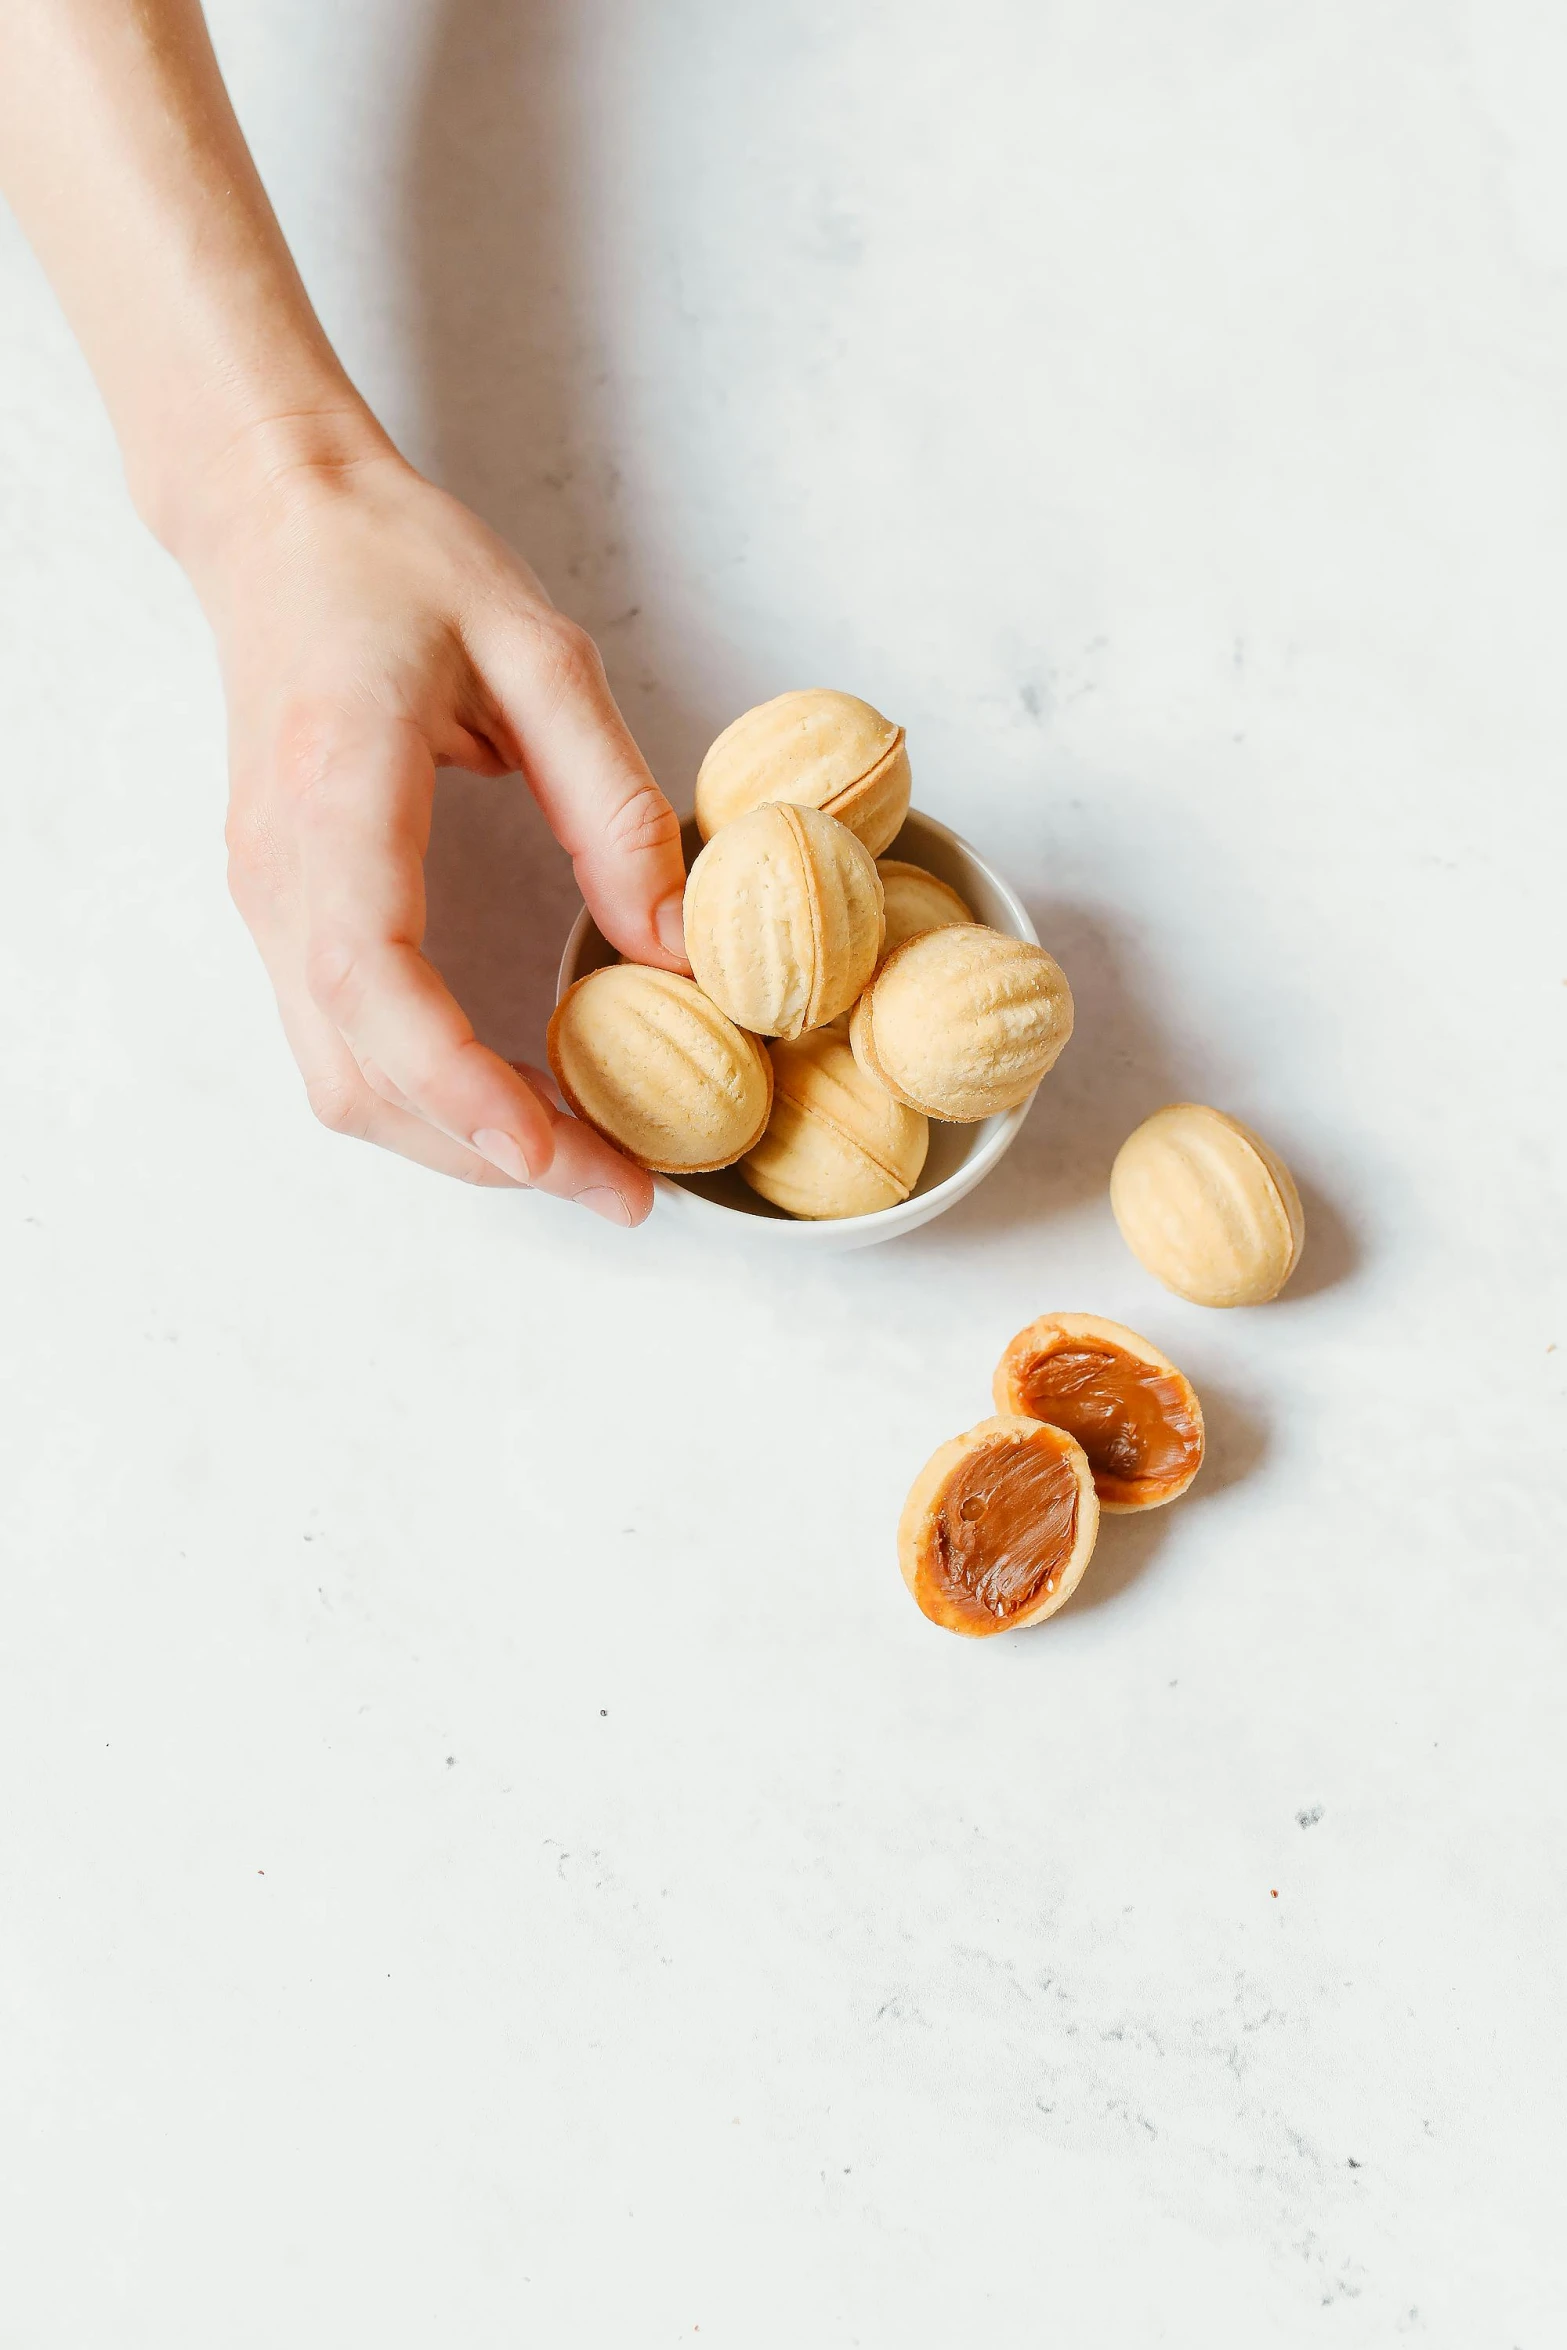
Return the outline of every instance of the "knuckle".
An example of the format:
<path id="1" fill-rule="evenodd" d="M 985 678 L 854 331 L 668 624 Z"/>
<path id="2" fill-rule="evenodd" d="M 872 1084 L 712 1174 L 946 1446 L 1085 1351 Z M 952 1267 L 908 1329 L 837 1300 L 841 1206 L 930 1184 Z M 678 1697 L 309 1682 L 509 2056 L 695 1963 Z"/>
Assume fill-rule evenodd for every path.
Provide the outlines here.
<path id="1" fill-rule="evenodd" d="M 606 844 L 617 853 L 626 854 L 662 850 L 679 843 L 680 827 L 675 811 L 650 777 L 636 786 L 610 819 L 606 828 Z"/>
<path id="2" fill-rule="evenodd" d="M 483 1050 L 471 1034 L 466 1038 L 428 1029 L 422 1022 L 404 1035 L 402 1073 L 408 1104 L 445 1121 L 463 1125 L 463 1106 L 471 1096 L 469 1059 L 483 1057 Z"/>
<path id="3" fill-rule="evenodd" d="M 310 1109 L 317 1122 L 331 1132 L 359 1139 L 367 1138 L 373 1113 L 373 1106 L 363 1089 L 342 1076 L 309 1080 L 306 1091 Z"/>
<path id="4" fill-rule="evenodd" d="M 330 1015 L 342 1014 L 356 999 L 359 993 L 360 961 L 352 943 L 337 931 L 318 931 L 307 942 L 304 961 L 304 977 L 309 994 L 318 1008 Z"/>
<path id="5" fill-rule="evenodd" d="M 600 658 L 596 644 L 586 629 L 566 618 L 554 616 L 544 630 L 541 652 L 546 675 L 551 689 L 557 698 L 563 700 L 598 686 L 602 675 Z"/>
<path id="6" fill-rule="evenodd" d="M 327 696 L 303 695 L 292 700 L 284 712 L 278 728 L 275 752 L 276 783 L 281 794 L 298 809 L 307 809 L 319 793 L 337 761 L 346 731 L 346 716 L 340 704 Z"/>
<path id="7" fill-rule="evenodd" d="M 409 1106 L 407 1097 L 379 1065 L 368 1059 L 360 1059 L 360 1071 L 365 1083 L 378 1098 L 393 1107 L 405 1108 Z"/>

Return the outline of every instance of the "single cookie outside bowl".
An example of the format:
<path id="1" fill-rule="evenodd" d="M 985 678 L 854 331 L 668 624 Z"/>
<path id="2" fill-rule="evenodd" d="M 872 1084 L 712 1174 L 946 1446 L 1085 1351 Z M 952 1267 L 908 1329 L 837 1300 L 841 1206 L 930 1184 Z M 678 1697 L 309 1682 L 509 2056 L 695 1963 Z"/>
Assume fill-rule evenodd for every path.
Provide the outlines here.
<path id="1" fill-rule="evenodd" d="M 923 1115 L 896 1102 L 858 1067 L 844 1035 L 834 1027 L 821 1028 L 793 1042 L 778 1039 L 768 1049 L 774 1072 L 773 1108 L 765 1135 L 740 1163 L 739 1173 L 755 1192 L 795 1217 L 816 1220 L 874 1213 L 906 1200 L 920 1177 L 928 1146 L 928 1123 Z"/>
<path id="2" fill-rule="evenodd" d="M 1085 1449 L 1102 1510 L 1129 1513 L 1164 1505 L 1185 1492 L 1200 1468 L 1205 1448 L 1201 1407 L 1189 1381 L 1156 1347 L 1124 1325 L 1092 1316 L 1064 1314 L 1041 1316 L 1016 1335 L 1005 1350 L 994 1376 L 993 1393 L 998 1413 L 1028 1415 L 1066 1430 Z"/>
<path id="3" fill-rule="evenodd" d="M 789 691 L 744 713 L 719 735 L 704 758 L 696 781 L 695 817 L 704 842 L 732 821 L 766 802 L 782 801 L 818 808 L 847 825 L 875 857 L 888 847 L 902 826 L 910 802 L 910 771 L 903 730 L 856 696 L 828 688 Z"/>
<path id="4" fill-rule="evenodd" d="M 1043 948 L 980 924 L 942 927 L 909 939 L 889 956 L 855 1007 L 850 1034 L 856 1060 L 896 1098 L 938 1120 L 967 1124 L 1012 1108 L 1026 1100 L 1062 1051 L 1072 1032 L 1073 1004 L 1065 973 Z"/>
<path id="5" fill-rule="evenodd" d="M 695 860 L 684 893 L 684 943 L 698 983 L 730 1018 L 752 1033 L 793 1038 L 834 1018 L 852 1005 L 875 970 L 883 932 L 882 889 L 873 858 L 851 831 L 828 815 L 808 806 L 768 804 L 739 817 L 716 834 Z"/>
<path id="6" fill-rule="evenodd" d="M 1168 1288 L 1190 1301 L 1213 1308 L 1260 1304 L 1275 1297 L 1293 1273 L 1305 1243 L 1304 1213 L 1290 1169 L 1259 1136 L 1230 1116 L 1206 1105 L 1179 1103 L 1158 1110 L 1130 1135 L 1116 1156 L 1110 1179 L 1111 1205 L 1124 1240 L 1141 1263 Z"/>
<path id="7" fill-rule="evenodd" d="M 567 1106 L 649 1171 L 677 1174 L 714 1172 L 743 1156 L 765 1133 L 771 1105 L 772 1066 L 764 1049 L 684 975 L 648 966 L 622 963 L 591 971 L 575 983 L 557 1005 L 546 1037 L 549 1063 Z"/>
<path id="8" fill-rule="evenodd" d="M 882 960 L 907 940 L 935 928 L 975 924 L 976 916 L 958 893 L 923 867 L 901 860 L 881 858 L 876 866 L 883 885 L 885 927 Z"/>
<path id="9" fill-rule="evenodd" d="M 898 1530 L 899 1563 L 906 1584 L 925 1616 L 945 1629 L 974 1638 L 1041 1622 L 1065 1603 L 1082 1579 L 1097 1535 L 1099 1508 L 1087 1456 L 1067 1432 L 1022 1415 L 991 1418 L 939 1448 L 916 1479 L 904 1507 Z"/>

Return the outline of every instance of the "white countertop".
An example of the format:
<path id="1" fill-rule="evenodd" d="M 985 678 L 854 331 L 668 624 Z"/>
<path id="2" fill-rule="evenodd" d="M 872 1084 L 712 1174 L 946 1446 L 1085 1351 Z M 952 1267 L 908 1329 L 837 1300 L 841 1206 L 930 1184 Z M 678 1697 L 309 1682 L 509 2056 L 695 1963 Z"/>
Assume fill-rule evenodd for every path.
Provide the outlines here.
<path id="1" fill-rule="evenodd" d="M 0 229 L 3 994 L 0 1969 L 7 2340 L 22 2350 L 338 2350 L 341 2345 L 737 2350 L 1418 2343 L 1541 2350 L 1561 2324 L 1562 1536 L 1561 890 L 1567 277 L 1559 24 L 1527 6 L 905 5 L 224 1 L 214 14 L 244 118 L 331 330 L 412 451 L 510 533 L 602 644 L 627 713 L 676 799 L 723 721 L 785 685 L 845 684 L 908 724 L 918 803 L 971 837 L 1017 884 L 1077 991 L 1079 1031 L 1003 1169 L 945 1221 L 884 1249 L 795 1268 L 695 1256 L 679 1232 L 619 1233 L 545 1201 L 470 1194 L 315 1130 L 221 876 L 221 701 L 198 613 L 129 510 L 89 380 L 15 231 Z M 1106 1529 L 1080 1598 L 1036 1634 L 970 1645 L 927 1626 L 898 1580 L 892 1534 L 904 1490 L 934 1444 L 982 1416 L 1002 1343 L 1050 1308 L 1130 1320 L 1193 1376 L 1215 1441 L 1189 1501 Z M 1122 1249 L 1104 1195 L 1112 1150 L 1147 1111 L 1187 1096 L 1257 1124 L 1301 1176 L 1311 1229 L 1300 1277 L 1275 1307 L 1213 1315 L 1164 1295 Z M 451 779 L 432 856 L 433 945 L 490 1039 L 535 1052 L 572 890 L 518 786 Z"/>

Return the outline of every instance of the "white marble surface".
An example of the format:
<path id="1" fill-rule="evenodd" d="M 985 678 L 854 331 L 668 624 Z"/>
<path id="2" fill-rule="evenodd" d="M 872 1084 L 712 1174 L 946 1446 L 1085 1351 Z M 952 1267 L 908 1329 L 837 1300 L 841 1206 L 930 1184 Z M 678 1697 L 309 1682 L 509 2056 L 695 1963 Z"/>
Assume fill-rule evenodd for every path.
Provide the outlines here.
<path id="1" fill-rule="evenodd" d="M 128 510 L 89 382 L 15 232 L 0 237 L 3 1007 L 0 1967 L 6 2350 L 587 2346 L 1427 2344 L 1540 2350 L 1561 2328 L 1562 1536 L 1561 896 L 1567 247 L 1562 15 L 1534 0 L 970 2 L 648 0 L 223 0 L 216 19 L 244 115 L 328 322 L 410 446 L 514 535 L 603 644 L 625 706 L 677 797 L 720 721 L 787 683 L 845 682 L 907 720 L 921 799 L 1013 875 L 1078 988 L 1080 1033 L 995 1181 L 939 1226 L 882 1250 L 784 1272 L 440 1183 L 314 1130 L 221 878 L 222 713 L 199 616 Z M 926 1627 L 895 1573 L 895 1513 L 928 1449 L 984 1412 L 992 1359 L 1016 1325 L 1051 1306 L 1126 1317 L 1174 1352 L 1209 1402 L 1215 1456 L 1188 1504 L 1108 1531 L 1081 1599 L 1038 1634 L 971 1647 Z M 1112 1147 L 1147 1109 L 1207 1097 L 1261 1125 L 1309 1187 L 1310 1253 L 1285 1302 L 1222 1317 L 1168 1299 L 1121 1250 L 1103 1195 Z M 514 788 L 453 782 L 436 840 L 436 939 L 488 1034 L 532 1045 L 571 899 Z"/>

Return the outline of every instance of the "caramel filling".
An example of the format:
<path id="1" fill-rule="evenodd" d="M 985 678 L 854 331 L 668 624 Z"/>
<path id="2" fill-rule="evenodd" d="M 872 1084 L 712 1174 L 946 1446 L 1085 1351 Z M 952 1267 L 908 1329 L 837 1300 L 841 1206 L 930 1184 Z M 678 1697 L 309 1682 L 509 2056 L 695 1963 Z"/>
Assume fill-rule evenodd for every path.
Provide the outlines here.
<path id="1" fill-rule="evenodd" d="M 938 1618 L 971 1630 L 996 1631 L 1038 1603 L 1057 1582 L 1072 1553 L 1077 1532 L 1078 1488 L 1073 1471 L 1064 1455 L 1038 1442 L 997 1440 L 965 1458 L 946 1485 L 937 1508 L 930 1572 Z"/>
<path id="2" fill-rule="evenodd" d="M 1074 1340 L 1024 1365 L 1018 1383 L 1023 1410 L 1072 1434 L 1086 1452 L 1101 1499 L 1136 1498 L 1145 1488 L 1178 1482 L 1194 1469 L 1202 1454 L 1202 1436 L 1186 1384 L 1177 1374 L 1160 1369 L 1104 1342 Z"/>

